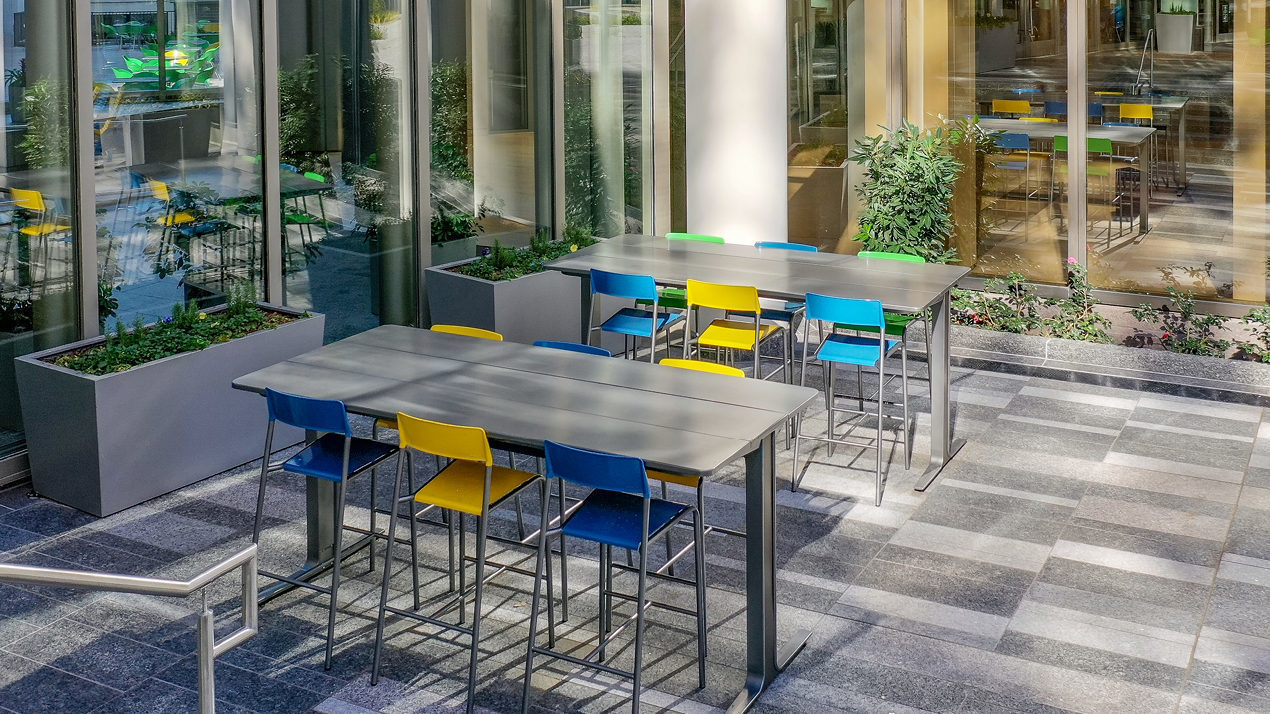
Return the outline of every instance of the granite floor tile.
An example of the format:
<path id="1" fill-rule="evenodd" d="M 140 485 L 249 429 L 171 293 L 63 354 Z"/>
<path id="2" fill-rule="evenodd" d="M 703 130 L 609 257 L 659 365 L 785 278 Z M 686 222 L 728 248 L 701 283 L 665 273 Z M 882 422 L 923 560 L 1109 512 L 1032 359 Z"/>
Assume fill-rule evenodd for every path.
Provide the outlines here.
<path id="1" fill-rule="evenodd" d="M 1050 394 L 1043 395 L 1025 390 L 1013 399 L 1003 413 L 1007 415 L 1030 417 L 1076 425 L 1109 430 L 1114 433 L 1119 430 L 1130 416 L 1132 407 L 1121 404 L 1119 399 L 1115 404 L 1093 404 L 1067 399 L 1055 398 Z"/>
<path id="2" fill-rule="evenodd" d="M 81 511 L 46 500 L 41 499 L 19 510 L 0 516 L 0 525 L 5 525 L 45 536 L 55 536 L 94 522 L 94 517 Z"/>
<path id="3" fill-rule="evenodd" d="M 1060 540 L 1055 545 L 1051 553 L 1052 557 L 1077 561 L 1157 578 L 1174 580 L 1202 586 L 1209 585 L 1215 573 L 1215 568 L 1196 565 L 1150 555 L 1072 541 Z"/>
<path id="4" fill-rule="evenodd" d="M 160 680 L 152 679 L 93 710 L 90 714 L 119 714 L 125 712 L 145 712 L 149 714 L 199 714 L 199 706 L 198 693 Z M 219 698 L 216 702 L 216 714 L 250 714 L 250 710 Z"/>
<path id="5" fill-rule="evenodd" d="M 112 688 L 126 691 L 140 684 L 172 664 L 174 658 L 168 652 L 82 625 L 69 619 L 63 619 L 39 630 L 29 636 L 6 645 L 4 649 L 11 653 L 59 669 Z"/>
<path id="6" fill-rule="evenodd" d="M 1244 473 L 1233 458 L 1219 458 L 1221 465 L 1209 465 L 1193 463 L 1189 460 L 1177 459 L 1172 455 L 1162 455 L 1147 448 L 1136 448 L 1129 444 L 1124 450 L 1114 449 L 1108 452 L 1104 459 L 1107 463 L 1135 468 L 1148 469 L 1179 475 L 1215 480 L 1231 484 L 1240 484 L 1243 480 Z"/>
<path id="7" fill-rule="evenodd" d="M 945 555 L 968 559 L 1021 570 L 1037 571 L 1045 564 L 1051 549 L 1048 545 L 917 521 L 909 521 L 897 531 L 891 540 L 890 544 L 918 550 L 925 550 Z"/>
<path id="8" fill-rule="evenodd" d="M 892 542 L 880 550 L 875 559 L 879 567 L 884 567 L 881 563 L 891 563 L 972 580 L 979 580 L 1014 589 L 1026 589 L 1035 578 L 1035 572 L 1027 569 L 1009 567 L 967 558 L 953 556 L 924 549 L 907 547 Z"/>
<path id="9" fill-rule="evenodd" d="M 1058 538 L 1064 526 L 1061 520 L 1050 520 L 1035 518 L 1023 513 L 986 509 L 942 498 L 929 500 L 914 512 L 911 521 L 950 528 L 1040 545 L 1052 545 Z"/>
<path id="10" fill-rule="evenodd" d="M 1108 548 L 1205 567 L 1214 567 L 1219 563 L 1222 547 L 1221 542 L 1202 538 L 1195 538 L 1100 521 L 1074 518 L 1062 535 L 1063 540 Z"/>
<path id="11" fill-rule="evenodd" d="M 1065 456 L 1088 460 L 1102 460 L 1111 449 L 1116 440 L 1116 436 L 1072 429 L 1060 430 L 1047 425 L 998 420 L 997 424 L 977 437 L 976 441 L 986 446 L 995 446 L 1022 449 L 1039 454 Z"/>
<path id="12" fill-rule="evenodd" d="M 1184 671 L 1190 658 L 1195 635 L 1164 628 L 1041 603 L 1029 599 L 1022 601 L 1010 621 L 1008 631 L 1101 650 L 1111 653 L 1158 663 Z"/>
<path id="13" fill-rule="evenodd" d="M 851 598 L 853 590 L 861 588 L 906 595 L 931 602 L 999 617 L 1010 617 L 1025 593 L 1022 589 L 1007 588 L 997 584 L 963 578 L 911 567 L 876 561 L 863 570 L 856 578 L 844 597 Z"/>
<path id="14" fill-rule="evenodd" d="M 5 707 L 20 714 L 47 714 L 51 712 L 73 713 L 90 711 L 117 697 L 120 692 L 55 668 L 41 665 L 37 662 L 6 653 L 0 653 L 0 702 Z"/>
<path id="15" fill-rule="evenodd" d="M 1202 612 L 1208 601 L 1210 589 L 1207 585 L 1148 575 L 1108 566 L 1056 557 L 1050 559 L 1038 575 L 1038 582 L 1063 586 L 1097 594 L 1112 596 L 1197 613 Z"/>
<path id="16" fill-rule="evenodd" d="M 1029 589 L 1022 604 L 1039 603 L 1102 617 L 1106 617 L 1152 627 L 1157 627 L 1194 636 L 1198 634 L 1203 612 L 1190 611 L 1164 605 L 1153 604 L 1130 598 L 1089 591 L 1045 582 L 1036 582 Z"/>
<path id="17" fill-rule="evenodd" d="M 996 650 L 1000 654 L 1116 679 L 1159 689 L 1163 693 L 1176 691 L 1181 685 L 1186 674 L 1186 669 L 1102 649 L 1009 629 L 1004 635 Z"/>
<path id="18" fill-rule="evenodd" d="M 245 704 L 253 711 L 272 714 L 310 711 L 316 705 L 326 699 L 327 695 L 303 689 L 224 663 L 218 663 L 215 674 L 217 698 Z M 189 656 L 174 664 L 159 675 L 157 679 L 188 689 L 197 690 L 197 663 L 195 657 Z"/>

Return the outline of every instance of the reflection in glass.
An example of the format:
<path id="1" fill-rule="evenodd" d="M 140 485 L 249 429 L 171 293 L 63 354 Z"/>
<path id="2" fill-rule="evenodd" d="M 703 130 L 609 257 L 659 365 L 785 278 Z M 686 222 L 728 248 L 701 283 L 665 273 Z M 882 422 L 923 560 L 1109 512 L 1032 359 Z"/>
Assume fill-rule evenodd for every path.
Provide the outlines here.
<path id="1" fill-rule="evenodd" d="M 615 0 L 582 3 L 572 0 L 566 2 L 564 20 L 565 47 L 564 94 L 566 227 L 602 237 L 641 232 L 652 217 L 651 105 L 652 59 L 651 0 L 626 3 Z"/>
<path id="2" fill-rule="evenodd" d="M 257 0 L 148 1 L 127 3 L 92 2 L 92 45 L 99 284 L 102 327 L 109 330 L 116 323 L 153 322 L 171 314 L 171 306 L 193 300 L 205 305 L 222 303 L 232 282 L 246 281 L 261 285 L 261 186 L 259 110 L 260 54 Z"/>
<path id="3" fill-rule="evenodd" d="M 287 305 L 326 313 L 326 340 L 336 340 L 384 323 L 408 324 L 414 321 L 414 265 L 410 130 L 407 105 L 410 60 L 408 11 L 406 3 L 330 2 L 322 0 L 290 0 L 279 4 L 281 67 L 279 74 L 281 173 L 285 291 Z"/>
<path id="4" fill-rule="evenodd" d="M 0 26 L 4 31 L 0 64 L 5 83 L 5 129 L 0 135 L 0 225 L 0 399 L 0 456 L 17 447 L 22 440 L 22 427 L 13 369 L 13 357 L 74 340 L 78 333 L 75 257 L 70 166 L 72 155 L 72 127 L 70 121 L 69 45 L 65 29 L 69 24 L 68 3 L 51 0 L 4 0 L 0 2 Z"/>

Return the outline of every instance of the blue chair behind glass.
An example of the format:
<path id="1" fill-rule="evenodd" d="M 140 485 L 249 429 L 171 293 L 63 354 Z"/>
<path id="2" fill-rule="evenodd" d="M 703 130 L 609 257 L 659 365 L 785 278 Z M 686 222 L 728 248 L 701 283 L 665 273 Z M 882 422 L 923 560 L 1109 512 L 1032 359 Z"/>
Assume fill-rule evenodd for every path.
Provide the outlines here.
<path id="1" fill-rule="evenodd" d="M 705 688 L 706 634 L 703 543 L 705 531 L 697 508 L 652 497 L 646 467 L 641 459 L 586 450 L 545 441 L 546 476 L 593 489 L 572 514 L 540 540 L 530 620 L 530 634 L 521 711 L 529 711 L 534 657 L 540 654 L 633 680 L 632 712 L 639 712 L 643 661 L 644 619 L 647 608 L 647 577 L 664 577 L 668 564 L 655 572 L 648 569 L 648 547 L 652 539 L 665 536 L 687 516 L 693 517 L 697 611 L 671 608 L 695 617 L 697 623 L 699 686 Z M 537 622 L 540 612 L 541 586 L 549 538 L 561 535 L 592 541 L 600 545 L 600 633 L 594 656 L 576 656 L 536 645 Z M 604 664 L 605 649 L 630 621 L 613 629 L 613 600 L 631 598 L 614 592 L 612 548 L 636 551 L 639 557 L 636 600 L 634 670 L 629 672 Z M 555 626 L 548 621 L 552 640 Z"/>
<path id="2" fill-rule="evenodd" d="M 651 305 L 651 311 L 634 306 L 623 308 L 599 325 L 588 324 L 588 337 L 595 330 L 623 335 L 626 342 L 625 353 L 628 357 L 634 356 L 635 338 L 646 338 L 650 340 L 649 361 L 654 363 L 657 346 L 657 335 L 685 317 L 682 313 L 662 312 L 659 308 L 659 294 L 654 278 L 649 275 L 624 274 L 592 269 L 590 273 L 592 295 L 602 295 L 635 301 L 645 301 Z"/>
<path id="3" fill-rule="evenodd" d="M 791 490 L 795 490 L 800 480 L 798 472 L 798 443 L 805 438 L 827 442 L 831 456 L 835 443 L 876 450 L 875 487 L 875 505 L 880 506 L 883 492 L 882 469 L 882 446 L 885 420 L 895 418 L 884 413 L 884 389 L 887 379 L 885 364 L 886 358 L 899 350 L 902 362 L 900 371 L 903 415 L 902 441 L 905 454 L 910 450 L 906 352 L 898 349 L 901 341 L 882 338 L 887 326 L 881 301 L 849 299 L 808 293 L 801 369 L 805 383 L 811 321 L 817 321 L 819 334 L 824 325 L 846 324 L 868 327 L 880 337 L 831 333 L 821 342 L 815 357 L 822 363 L 827 413 L 827 436 L 807 435 L 802 434 L 801 416 L 796 418 Z M 876 401 L 876 434 L 871 443 L 835 438 L 835 413 L 839 410 L 866 416 L 862 372 L 865 367 L 877 370 L 879 384 L 876 395 L 866 401 Z M 839 364 L 856 366 L 858 410 L 842 409 L 835 405 L 834 382 L 834 367 Z"/>
<path id="4" fill-rule="evenodd" d="M 534 346 L 604 357 L 613 357 L 612 353 L 608 350 L 599 347 L 577 343 L 545 340 L 539 340 L 534 342 Z"/>
<path id="5" fill-rule="evenodd" d="M 253 542 L 259 544 L 263 521 L 267 477 L 270 471 L 282 470 L 335 483 L 335 523 L 332 576 L 330 588 L 326 588 L 288 576 L 260 570 L 260 575 L 330 595 L 329 603 L 325 667 L 330 670 L 333 649 L 335 617 L 340 581 L 340 563 L 343 557 L 343 539 L 346 483 L 349 478 L 368 470 L 372 472 L 372 512 L 374 508 L 374 467 L 399 451 L 396 447 L 368 439 L 354 437 L 346 408 L 341 401 L 310 398 L 267 389 L 265 395 L 269 416 L 253 531 Z M 296 454 L 280 464 L 270 464 L 275 427 L 278 422 L 319 434 Z M 321 568 L 330 560 L 313 567 Z"/>

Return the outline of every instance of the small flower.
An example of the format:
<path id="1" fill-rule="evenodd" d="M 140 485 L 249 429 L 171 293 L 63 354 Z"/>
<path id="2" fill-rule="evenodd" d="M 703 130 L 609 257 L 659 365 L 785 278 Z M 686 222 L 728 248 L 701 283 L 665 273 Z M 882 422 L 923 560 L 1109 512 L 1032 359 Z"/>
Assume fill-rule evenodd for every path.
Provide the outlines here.
<path id="1" fill-rule="evenodd" d="M 165 317 L 163 321 L 163 322 L 168 323 L 174 322 L 173 321 L 172 317 Z"/>
<path id="2" fill-rule="evenodd" d="M 1162 340 L 1166 340 L 1171 338 L 1171 335 L 1168 333 L 1164 333 L 1160 336 Z"/>
<path id="3" fill-rule="evenodd" d="M 1075 257 L 1070 257 L 1070 255 L 1067 259 L 1067 264 L 1070 265 L 1076 265 L 1078 261 Z"/>
<path id="4" fill-rule="evenodd" d="M 576 252 L 578 249 L 578 245 L 574 244 L 570 246 L 570 252 Z"/>
<path id="5" fill-rule="evenodd" d="M 200 320 L 204 320 L 207 318 L 207 314 L 200 311 L 198 319 Z"/>

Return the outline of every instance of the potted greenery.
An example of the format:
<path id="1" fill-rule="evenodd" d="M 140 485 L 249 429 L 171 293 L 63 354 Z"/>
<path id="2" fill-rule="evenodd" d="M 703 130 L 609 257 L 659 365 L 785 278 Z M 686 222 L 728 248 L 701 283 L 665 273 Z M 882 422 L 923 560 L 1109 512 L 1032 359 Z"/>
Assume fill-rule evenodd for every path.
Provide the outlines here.
<path id="1" fill-rule="evenodd" d="M 845 208 L 848 152 L 845 143 L 829 143 L 806 141 L 790 148 L 788 164 L 788 180 L 793 189 L 789 199 L 790 239 L 799 242 L 836 245 L 847 230 L 848 222 Z M 824 137 L 821 133 L 812 137 Z"/>
<path id="2" fill-rule="evenodd" d="M 427 270 L 427 294 L 432 324 L 460 324 L 499 332 L 509 341 L 528 343 L 540 340 L 576 341 L 580 332 L 580 279 L 544 268 L 544 264 L 595 242 L 593 238 L 578 230 L 566 230 L 564 239 L 554 240 L 544 231 L 535 236 L 528 247 L 517 249 L 508 248 L 496 242 L 489 255 L 433 267 Z"/>
<path id="3" fill-rule="evenodd" d="M 1007 17 L 989 14 L 978 14 L 975 19 L 976 29 L 976 72 L 980 73 L 995 70 L 1009 68 L 1015 66 L 1017 57 L 1018 37 L 1017 22 Z"/>
<path id="4" fill-rule="evenodd" d="M 476 215 L 447 207 L 444 202 L 436 201 L 434 207 L 431 224 L 431 264 L 438 265 L 451 263 L 476 256 L 478 234 L 483 230 Z"/>
<path id="5" fill-rule="evenodd" d="M 69 165 L 71 152 L 71 132 L 69 126 L 69 89 L 66 83 L 51 79 L 42 79 L 29 86 L 24 95 L 23 106 L 27 121 L 27 129 L 18 145 L 29 168 L 33 169 L 48 168 L 61 168 Z"/>
<path id="6" fill-rule="evenodd" d="M 952 154 L 957 137 L 944 127 L 924 130 L 906 120 L 899 128 L 857 141 L 849 160 L 862 166 L 864 177 L 857 190 L 866 204 L 859 216 L 860 231 L 854 238 L 864 244 L 863 250 L 893 252 L 921 256 L 929 262 L 949 262 L 957 259 L 957 252 L 947 244 L 955 229 L 951 203 L 963 166 Z"/>
<path id="7" fill-rule="evenodd" d="M 1167 10 L 1162 9 L 1155 16 L 1156 43 L 1158 51 L 1164 53 L 1189 53 L 1192 49 L 1192 41 L 1196 16 L 1195 11 L 1179 3 L 1172 3 Z"/>
<path id="8" fill-rule="evenodd" d="M 34 489 L 38 494 L 103 517 L 259 457 L 265 418 L 260 400 L 230 387 L 235 378 L 321 346 L 324 317 L 254 302 L 254 287 L 231 288 L 227 306 L 209 310 L 177 304 L 171 317 L 151 325 L 138 324 L 130 331 L 120 322 L 113 334 L 18 357 L 15 366 Z M 287 430 L 283 443 L 303 437 L 299 431 Z"/>
<path id="9" fill-rule="evenodd" d="M 24 124 L 26 120 L 24 98 L 27 85 L 27 61 L 23 57 L 19 62 L 18 66 L 5 71 L 4 78 L 7 93 L 6 108 L 13 124 Z"/>

